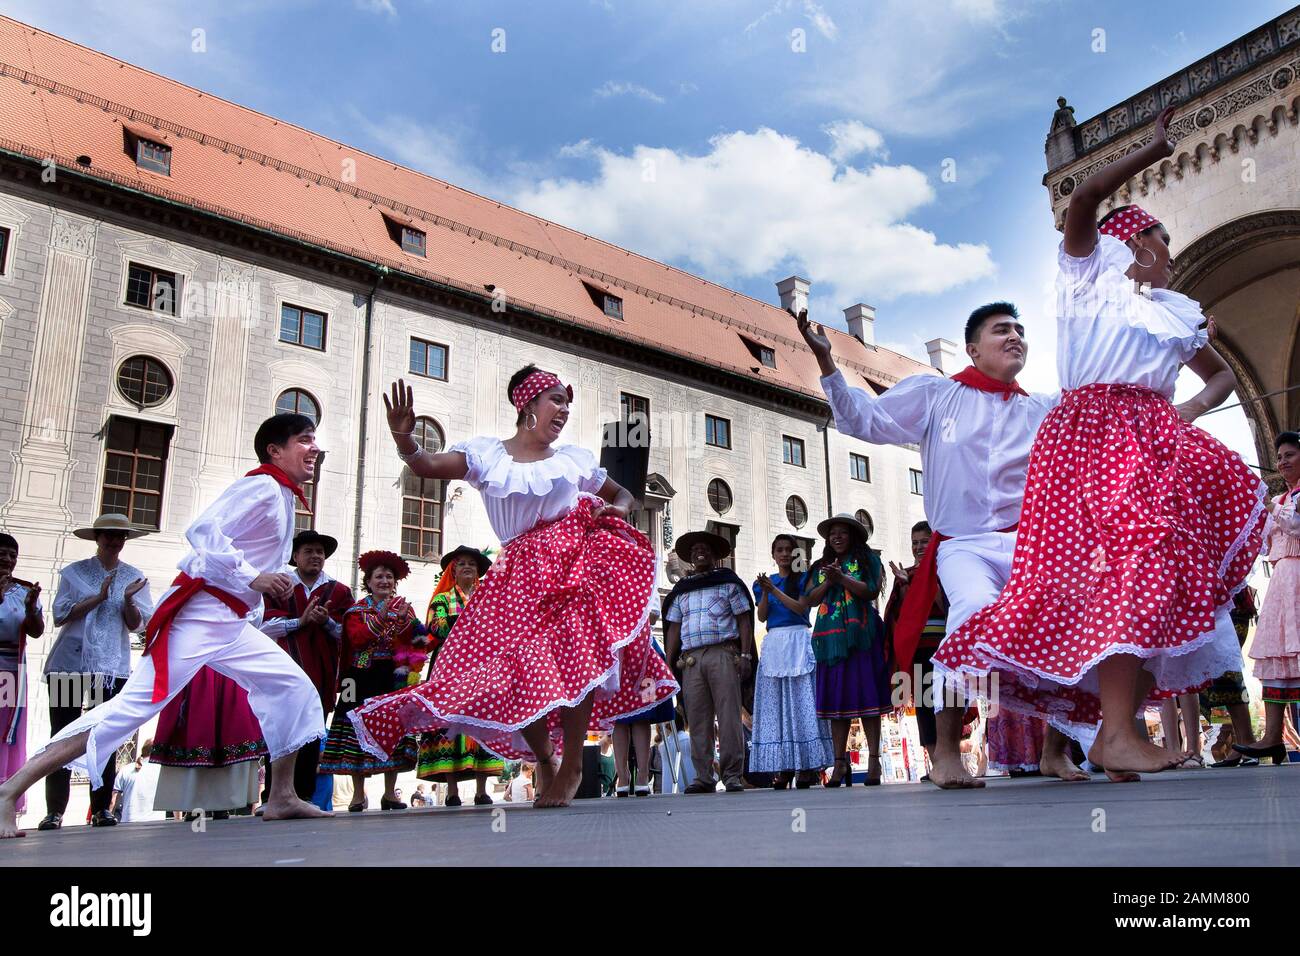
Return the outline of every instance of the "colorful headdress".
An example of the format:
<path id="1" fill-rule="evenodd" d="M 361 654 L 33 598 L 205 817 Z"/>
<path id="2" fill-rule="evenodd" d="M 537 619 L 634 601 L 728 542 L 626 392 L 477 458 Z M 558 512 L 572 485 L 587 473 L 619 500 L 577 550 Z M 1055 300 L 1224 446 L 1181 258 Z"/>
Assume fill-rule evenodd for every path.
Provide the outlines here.
<path id="1" fill-rule="evenodd" d="M 371 550 L 359 556 L 358 564 L 364 575 L 369 575 L 374 568 L 381 566 L 386 567 L 393 571 L 396 580 L 401 581 L 410 574 L 409 564 L 399 555 L 390 551 L 382 550 Z"/>
<path id="2" fill-rule="evenodd" d="M 1117 213 L 1100 225 L 1098 230 L 1101 235 L 1109 235 L 1123 242 L 1135 235 L 1155 226 L 1160 225 L 1160 221 L 1138 206 L 1131 205 L 1121 208 Z"/>
<path id="3" fill-rule="evenodd" d="M 512 403 L 516 409 L 520 411 L 531 401 L 539 395 L 554 387 L 561 387 L 566 389 L 570 402 L 573 398 L 573 391 L 572 387 L 563 383 L 554 373 L 539 370 L 530 374 L 518 385 L 512 391 L 510 397 Z"/>

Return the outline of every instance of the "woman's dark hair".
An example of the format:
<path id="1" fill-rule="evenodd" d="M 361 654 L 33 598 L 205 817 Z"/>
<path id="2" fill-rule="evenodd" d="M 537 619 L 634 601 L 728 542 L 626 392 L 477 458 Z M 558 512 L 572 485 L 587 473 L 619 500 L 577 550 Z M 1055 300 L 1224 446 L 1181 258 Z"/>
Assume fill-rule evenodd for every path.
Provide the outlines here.
<path id="1" fill-rule="evenodd" d="M 928 534 L 932 533 L 932 529 L 928 521 L 923 520 L 918 522 L 912 526 L 911 533 L 924 532 Z"/>
<path id="2" fill-rule="evenodd" d="M 372 565 L 368 570 L 363 571 L 361 584 L 364 590 L 368 593 L 372 593 L 372 588 L 370 584 L 370 579 L 376 571 L 382 568 L 387 570 L 396 577 L 396 569 L 389 567 L 389 565 L 380 563 Z"/>
<path id="3" fill-rule="evenodd" d="M 1290 431 L 1280 433 L 1275 440 L 1275 451 L 1280 451 L 1282 445 L 1289 444 L 1300 447 L 1300 432 Z"/>
<path id="4" fill-rule="evenodd" d="M 797 600 L 800 596 L 800 585 L 802 576 L 792 567 L 791 572 L 787 575 L 782 584 L 782 590 L 785 595 L 793 600 Z M 793 551 L 797 552 L 799 545 L 795 538 L 791 535 L 782 533 L 775 536 L 771 544 L 771 551 L 774 552 L 777 542 L 784 540 L 789 542 Z"/>
<path id="5" fill-rule="evenodd" d="M 19 546 L 17 540 L 12 536 L 6 533 L 0 532 L 0 548 L 10 548 L 17 552 L 19 551 Z"/>
<path id="6" fill-rule="evenodd" d="M 507 399 L 513 406 L 513 400 L 512 396 L 515 388 L 523 382 L 530 375 L 540 370 L 535 364 L 530 364 L 522 368 L 512 375 L 507 385 Z M 516 425 L 522 424 L 525 418 L 525 414 L 521 409 L 517 416 Z"/>
<path id="7" fill-rule="evenodd" d="M 315 429 L 315 422 L 309 417 L 294 413 L 282 413 L 265 420 L 259 427 L 254 438 L 255 452 L 260 463 L 269 463 L 271 459 L 268 449 L 269 445 L 285 446 L 296 436 Z"/>
<path id="8" fill-rule="evenodd" d="M 851 545 L 846 557 L 857 562 L 860 569 L 864 569 L 869 576 L 864 579 L 878 595 L 883 579 L 883 567 L 874 549 L 870 548 L 857 529 L 849 525 L 855 539 Z M 824 566 L 835 563 L 837 558 L 828 540 L 822 554 L 809 568 L 806 586 L 810 588 L 814 583 L 817 571 Z"/>
<path id="9" fill-rule="evenodd" d="M 1098 222 L 1098 229 L 1114 217 L 1127 210 L 1137 208 L 1129 203 L 1118 207 L 1104 215 Z M 1156 224 L 1137 234 L 1142 235 L 1146 235 L 1154 232 L 1159 228 L 1160 224 Z"/>
<path id="10" fill-rule="evenodd" d="M 980 329 L 989 318 L 1000 315 L 1005 315 L 1019 321 L 1019 314 L 1015 305 L 1009 302 L 1000 301 L 983 305 L 975 309 L 968 318 L 965 329 L 965 344 L 972 344 L 977 341 Z"/>

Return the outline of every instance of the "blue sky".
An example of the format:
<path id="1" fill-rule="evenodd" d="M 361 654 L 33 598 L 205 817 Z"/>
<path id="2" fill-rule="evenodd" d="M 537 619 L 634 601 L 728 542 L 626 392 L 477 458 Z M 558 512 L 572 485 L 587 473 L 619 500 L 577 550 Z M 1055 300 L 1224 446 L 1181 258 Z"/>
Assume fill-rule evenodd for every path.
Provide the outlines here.
<path id="1" fill-rule="evenodd" d="M 941 335 L 956 339 L 968 310 L 984 301 L 1007 297 L 1020 304 L 1035 351 L 1024 379 L 1032 388 L 1055 388 L 1050 292 L 1056 239 L 1043 186 L 1043 142 L 1059 95 L 1066 95 L 1082 121 L 1285 10 L 1286 2 L 1189 2 L 1174 6 L 1104 0 L 875 0 L 871 2 L 623 0 L 359 0 L 251 2 L 0 0 L 6 14 L 195 86 L 661 259 L 766 300 L 774 299 L 774 281 L 797 271 L 813 280 L 813 314 L 837 322 L 842 308 L 860 300 L 877 306 L 877 341 L 924 359 L 923 341 Z M 1243 416 L 1230 410 L 1205 422 L 1255 463 Z M 193 51 L 193 30 L 203 29 L 206 51 Z M 1093 52 L 1096 29 L 1105 30 L 1105 52 Z"/>

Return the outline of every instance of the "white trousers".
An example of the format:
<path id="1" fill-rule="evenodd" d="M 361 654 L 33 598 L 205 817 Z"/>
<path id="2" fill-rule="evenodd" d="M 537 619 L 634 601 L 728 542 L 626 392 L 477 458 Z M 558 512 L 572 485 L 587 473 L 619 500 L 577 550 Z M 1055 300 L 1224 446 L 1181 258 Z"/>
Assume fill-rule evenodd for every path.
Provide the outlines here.
<path id="1" fill-rule="evenodd" d="M 272 760 L 293 753 L 310 742 L 327 736 L 318 693 L 304 672 L 280 646 L 212 596 L 201 592 L 185 604 L 174 618 L 168 638 L 169 693 L 166 700 L 152 703 L 155 669 L 151 656 L 144 656 L 120 692 L 64 728 L 40 752 L 57 742 L 90 730 L 85 754 L 67 766 L 89 774 L 92 790 L 102 785 L 100 753 L 111 754 L 127 741 L 136 730 L 164 708 L 205 665 L 231 679 L 248 692 L 249 706 L 258 720 Z"/>

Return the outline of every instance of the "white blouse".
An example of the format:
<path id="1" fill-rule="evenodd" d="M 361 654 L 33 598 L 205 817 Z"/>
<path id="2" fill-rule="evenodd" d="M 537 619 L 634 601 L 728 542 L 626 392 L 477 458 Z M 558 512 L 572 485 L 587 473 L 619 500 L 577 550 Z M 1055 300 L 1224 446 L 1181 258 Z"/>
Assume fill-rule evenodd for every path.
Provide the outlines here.
<path id="1" fill-rule="evenodd" d="M 130 676 L 130 633 L 122 616 L 126 588 L 134 581 L 145 576 L 136 568 L 123 562 L 118 564 L 108 598 L 79 619 L 63 624 L 47 658 L 44 673 L 85 673 L 118 678 Z M 65 619 L 76 605 L 85 599 L 97 596 L 105 578 L 109 573 L 95 556 L 66 565 L 61 572 L 53 608 L 55 620 Z M 137 633 L 143 633 L 154 609 L 148 584 L 132 600 L 142 618 Z"/>
<path id="2" fill-rule="evenodd" d="M 1198 303 L 1182 294 L 1165 289 L 1153 289 L 1147 294 L 1136 292 L 1133 281 L 1124 274 L 1135 261 L 1132 250 L 1113 236 L 1100 235 L 1091 255 L 1079 259 L 1066 253 L 1062 242 L 1058 254 L 1057 303 L 1058 317 L 1058 374 L 1064 390 L 1096 383 L 1140 384 L 1172 399 L 1179 368 L 1208 343 L 1208 331 L 1200 326 L 1206 321 Z"/>
<path id="3" fill-rule="evenodd" d="M 1030 451 L 1039 425 L 1060 399 L 1057 394 L 1014 395 L 1007 401 L 1002 394 L 983 391 L 944 377 L 932 375 L 908 376 L 877 397 L 862 389 L 849 386 L 840 371 L 819 380 L 833 411 L 838 431 L 875 444 L 920 443 L 924 481 L 924 508 L 929 523 L 937 532 L 952 537 L 1000 530 L 1019 521 Z"/>
<path id="4" fill-rule="evenodd" d="M 517 462 L 509 454 L 500 439 L 489 436 L 480 436 L 454 445 L 448 450 L 464 454 L 468 467 L 465 480 L 481 494 L 494 532 L 502 544 L 529 530 L 539 523 L 557 519 L 568 513 L 577 502 L 580 493 L 597 494 L 607 479 L 607 472 L 599 464 L 593 453 L 579 446 L 569 445 L 555 447 L 549 458 L 533 462 Z"/>

